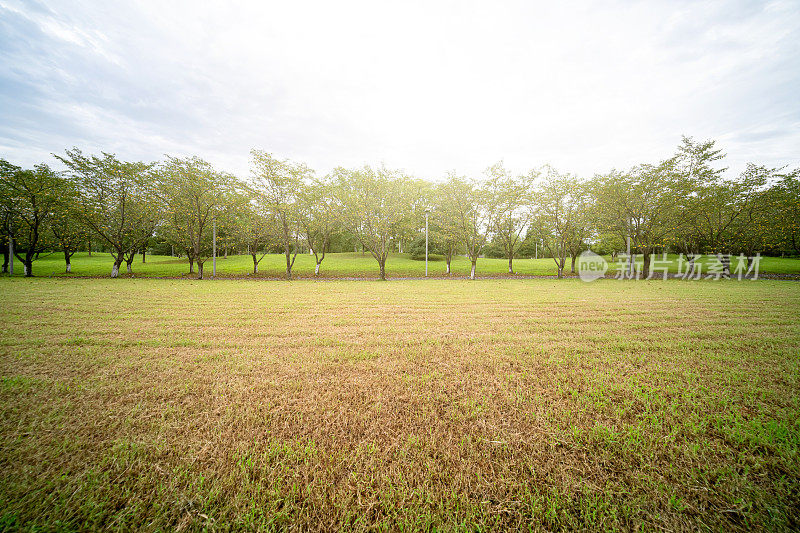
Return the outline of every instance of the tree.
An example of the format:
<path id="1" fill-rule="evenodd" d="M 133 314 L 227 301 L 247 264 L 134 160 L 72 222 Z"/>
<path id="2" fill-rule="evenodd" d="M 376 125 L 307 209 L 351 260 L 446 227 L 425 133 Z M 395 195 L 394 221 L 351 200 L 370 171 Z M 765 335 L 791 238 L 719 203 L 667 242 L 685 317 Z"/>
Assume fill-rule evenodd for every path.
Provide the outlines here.
<path id="1" fill-rule="evenodd" d="M 581 242 L 583 237 L 582 228 L 588 212 L 588 195 L 585 187 L 575 176 L 560 173 L 548 165 L 544 170 L 542 180 L 535 192 L 534 199 L 535 216 L 533 225 L 543 245 L 553 259 L 557 268 L 558 278 L 562 278 L 567 256 L 571 247 Z"/>
<path id="2" fill-rule="evenodd" d="M 270 246 L 277 242 L 276 238 L 279 232 L 274 219 L 270 214 L 265 212 L 261 206 L 254 202 L 249 202 L 240 209 L 236 218 L 237 223 L 236 227 L 239 241 L 246 245 L 253 262 L 253 273 L 257 275 L 259 264 L 268 252 Z"/>
<path id="3" fill-rule="evenodd" d="M 75 207 L 77 201 L 73 195 L 65 195 L 60 202 L 60 208 L 51 224 L 52 232 L 56 242 L 63 252 L 65 261 L 65 272 L 71 273 L 71 259 L 81 245 L 87 241 L 89 236 L 89 232 L 84 224 L 82 224 L 76 212 Z"/>
<path id="4" fill-rule="evenodd" d="M 782 250 L 787 250 L 794 254 L 800 254 L 800 169 L 795 169 L 780 176 L 779 181 L 768 191 L 769 221 L 770 232 L 775 238 L 775 248 Z"/>
<path id="5" fill-rule="evenodd" d="M 0 247 L 2 247 L 3 258 L 2 273 L 9 273 L 9 260 L 10 256 L 9 251 L 9 245 L 11 242 L 11 216 L 9 211 L 2 207 L 2 212 L 0 212 Z M 0 201 L 0 208 L 2 205 L 2 201 Z"/>
<path id="6" fill-rule="evenodd" d="M 341 168 L 335 169 L 333 175 L 336 187 L 336 206 L 342 225 L 357 237 L 359 242 L 378 262 L 380 280 L 386 280 L 386 263 L 393 239 L 405 232 L 412 219 L 410 185 L 409 181 L 397 171 L 392 171 L 382 167 L 376 169 L 366 166 L 360 169 L 348 170 Z"/>
<path id="7" fill-rule="evenodd" d="M 632 252 L 643 254 L 643 270 L 647 276 L 652 253 L 658 249 L 664 249 L 685 223 L 688 212 L 686 208 L 691 190 L 691 182 L 675 169 L 675 159 L 669 159 L 656 165 L 646 164 L 637 166 L 626 172 L 614 172 L 598 178 L 594 184 L 594 192 L 598 215 L 599 231 L 616 233 L 622 240 L 630 239 Z"/>
<path id="8" fill-rule="evenodd" d="M 603 233 L 597 233 L 593 240 L 592 249 L 595 253 L 603 255 L 607 254 L 611 256 L 611 260 L 615 261 L 619 253 L 625 250 L 626 246 L 624 238 L 613 232 L 605 232 Z"/>
<path id="9" fill-rule="evenodd" d="M 458 176 L 454 173 L 450 173 L 446 182 L 438 188 L 439 196 L 439 204 L 435 209 L 437 221 L 445 235 L 457 238 L 453 242 L 461 242 L 471 262 L 470 279 L 475 278 L 477 260 L 481 254 L 488 240 L 487 233 L 493 225 L 493 213 L 491 209 L 491 199 L 488 193 L 480 184 Z"/>
<path id="10" fill-rule="evenodd" d="M 400 226 L 399 233 L 392 238 L 397 245 L 397 251 L 401 253 L 408 253 L 416 238 L 424 231 L 426 210 L 429 214 L 434 203 L 432 199 L 433 187 L 431 183 L 420 179 L 403 177 L 404 193 L 408 203 L 407 207 L 409 216 L 408 222 Z M 433 236 L 432 230 L 429 226 L 429 237 Z M 429 252 L 435 249 L 429 246 Z"/>
<path id="11" fill-rule="evenodd" d="M 14 255 L 23 263 L 25 276 L 29 277 L 33 276 L 33 262 L 40 253 L 49 249 L 53 243 L 48 237 L 49 224 L 56 214 L 59 204 L 59 200 L 65 189 L 65 183 L 62 177 L 45 165 L 37 165 L 31 170 L 26 170 L 11 164 L 4 160 L 0 160 L 0 200 L 3 210 L 7 214 L 6 231 L 14 243 Z"/>
<path id="12" fill-rule="evenodd" d="M 532 172 L 524 176 L 515 177 L 503 167 L 502 162 L 489 167 L 486 172 L 488 176 L 487 189 L 489 193 L 490 209 L 493 215 L 491 230 L 495 241 L 503 250 L 508 260 L 508 273 L 513 274 L 513 258 L 520 248 L 524 240 L 523 236 L 529 225 L 532 216 L 531 201 L 531 191 L 537 172 Z"/>
<path id="13" fill-rule="evenodd" d="M 198 269 L 198 279 L 204 279 L 204 263 L 212 254 L 212 232 L 214 221 L 225 220 L 225 216 L 232 207 L 234 197 L 235 181 L 232 176 L 217 171 L 208 163 L 196 157 L 178 158 L 168 156 L 166 162 L 161 165 L 160 170 L 159 196 L 167 207 L 171 238 L 179 247 L 187 252 L 191 262 L 196 262 Z"/>
<path id="14" fill-rule="evenodd" d="M 0 208 L 2 211 L 0 214 L 0 234 L 2 237 L 2 242 L 3 258 L 2 273 L 9 273 L 9 268 L 10 260 L 13 261 L 13 257 L 10 250 L 13 246 L 13 222 L 11 214 L 11 198 L 7 197 L 11 191 L 5 188 L 6 180 L 12 179 L 13 173 L 23 170 L 19 167 L 14 165 L 3 159 L 0 159 Z"/>
<path id="15" fill-rule="evenodd" d="M 451 275 L 451 259 L 457 254 L 462 252 L 464 239 L 455 216 L 456 208 L 450 204 L 444 192 L 450 187 L 447 183 L 435 185 L 431 191 L 431 198 L 428 203 L 432 206 L 430 210 L 429 230 L 430 239 L 433 244 L 432 248 L 434 252 L 442 255 L 446 264 L 446 275 Z"/>
<path id="16" fill-rule="evenodd" d="M 571 273 L 576 274 L 575 270 L 577 258 L 587 247 L 587 242 L 592 234 L 593 230 L 592 225 L 595 208 L 592 197 L 589 191 L 589 184 L 583 181 L 577 180 L 575 187 L 574 193 L 576 201 L 574 217 L 571 223 L 571 234 L 567 241 L 567 251 L 571 261 Z"/>
<path id="17" fill-rule="evenodd" d="M 315 181 L 304 190 L 299 200 L 298 219 L 301 233 L 315 259 L 315 276 L 319 275 L 321 264 L 329 247 L 332 234 L 338 229 L 337 218 L 335 211 L 335 197 L 333 185 L 328 181 Z"/>
<path id="18" fill-rule="evenodd" d="M 687 270 L 690 275 L 694 272 L 696 258 L 701 251 L 712 251 L 719 253 L 726 245 L 732 223 L 741 212 L 736 208 L 743 188 L 737 184 L 723 182 L 724 168 L 713 168 L 712 163 L 724 159 L 725 155 L 720 149 L 716 149 L 714 141 L 695 142 L 692 138 L 684 136 L 672 160 L 674 173 L 683 181 L 685 196 L 678 210 L 683 216 L 677 218 L 671 232 L 667 237 L 669 244 L 690 257 Z"/>
<path id="19" fill-rule="evenodd" d="M 107 243 L 114 260 L 111 277 L 118 278 L 120 266 L 126 257 L 130 258 L 151 236 L 161 217 L 159 206 L 154 194 L 154 184 L 153 165 L 139 162 L 124 162 L 117 159 L 115 155 L 103 152 L 100 156 L 85 156 L 78 148 L 66 151 L 66 157 L 54 156 L 67 166 L 72 183 L 78 192 L 76 210 L 80 219 L 90 231 Z M 130 262 L 127 269 L 131 273 Z"/>
<path id="20" fill-rule="evenodd" d="M 257 196 L 257 201 L 270 211 L 276 219 L 282 241 L 286 263 L 286 280 L 292 280 L 292 270 L 299 248 L 298 243 L 300 231 L 298 221 L 299 199 L 305 185 L 305 181 L 312 177 L 313 172 L 303 164 L 274 158 L 271 154 L 258 150 L 251 150 L 251 165 L 252 169 L 249 185 Z"/>
<path id="21" fill-rule="evenodd" d="M 734 251 L 744 251 L 747 247 L 746 242 L 754 246 L 757 242 L 764 242 L 762 238 L 754 239 L 756 227 L 766 228 L 768 224 L 766 219 L 772 215 L 767 212 L 763 190 L 773 173 L 771 169 L 756 166 L 751 164 L 737 179 L 723 181 L 719 180 L 708 183 L 700 183 L 688 199 L 687 214 L 688 221 L 682 233 L 682 239 L 689 244 L 682 247 L 696 254 L 700 252 L 714 253 L 723 264 L 724 274 L 729 275 L 729 260 L 727 256 Z M 694 259 L 692 255 L 688 269 L 692 270 Z"/>
<path id="22" fill-rule="evenodd" d="M 682 136 L 681 143 L 672 159 L 673 170 L 690 182 L 697 184 L 708 184 L 718 182 L 727 168 L 715 168 L 712 164 L 717 161 L 724 159 L 725 155 L 722 150 L 715 147 L 715 141 L 711 140 L 696 142 L 690 137 Z"/>
<path id="23" fill-rule="evenodd" d="M 767 184 L 779 182 L 785 175 L 780 174 L 780 169 L 765 167 L 749 163 L 738 179 L 729 184 L 738 193 L 737 200 L 733 207 L 738 216 L 734 217 L 729 228 L 730 237 L 724 247 L 725 254 L 718 253 L 718 257 L 723 266 L 723 275 L 730 275 L 730 253 L 739 253 L 746 256 L 748 269 L 756 254 L 772 249 L 785 249 L 785 233 L 791 226 L 792 222 L 781 217 L 786 216 L 780 212 L 785 209 L 791 214 L 791 205 L 777 203 L 774 193 L 775 187 L 769 188 Z M 786 227 L 781 224 L 785 221 Z"/>

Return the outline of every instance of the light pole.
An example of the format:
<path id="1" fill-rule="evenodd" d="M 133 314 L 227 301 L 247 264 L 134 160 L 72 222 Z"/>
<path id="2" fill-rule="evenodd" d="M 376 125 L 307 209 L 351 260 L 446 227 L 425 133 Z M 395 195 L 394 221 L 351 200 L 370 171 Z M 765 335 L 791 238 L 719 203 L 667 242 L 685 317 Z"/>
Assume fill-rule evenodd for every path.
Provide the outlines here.
<path id="1" fill-rule="evenodd" d="M 216 218 L 214 218 L 213 223 L 213 229 L 212 244 L 213 252 L 212 273 L 212 277 L 215 278 L 216 274 L 216 222 Z"/>
<path id="2" fill-rule="evenodd" d="M 426 208 L 425 213 L 425 277 L 428 277 L 428 246 L 429 242 L 428 233 L 428 221 L 430 210 Z"/>
<path id="3" fill-rule="evenodd" d="M 629 221 L 629 230 L 627 238 L 627 252 L 629 265 L 628 266 L 628 276 L 631 280 L 633 277 L 634 260 L 631 254 L 631 237 L 630 237 L 633 227 L 633 222 L 632 217 Z"/>

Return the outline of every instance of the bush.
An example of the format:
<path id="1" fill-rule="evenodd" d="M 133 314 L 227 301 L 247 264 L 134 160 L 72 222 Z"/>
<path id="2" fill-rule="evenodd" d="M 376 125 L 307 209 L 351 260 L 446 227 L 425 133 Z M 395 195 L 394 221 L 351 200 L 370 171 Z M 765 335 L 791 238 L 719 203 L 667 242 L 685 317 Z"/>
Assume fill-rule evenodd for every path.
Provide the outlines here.
<path id="1" fill-rule="evenodd" d="M 408 249 L 408 252 L 412 260 L 425 260 L 425 236 L 421 235 L 412 241 L 412 242 Z M 428 257 L 429 261 L 436 261 L 444 259 L 439 255 L 434 255 L 436 248 L 435 243 L 431 240 L 429 234 L 428 251 Z"/>

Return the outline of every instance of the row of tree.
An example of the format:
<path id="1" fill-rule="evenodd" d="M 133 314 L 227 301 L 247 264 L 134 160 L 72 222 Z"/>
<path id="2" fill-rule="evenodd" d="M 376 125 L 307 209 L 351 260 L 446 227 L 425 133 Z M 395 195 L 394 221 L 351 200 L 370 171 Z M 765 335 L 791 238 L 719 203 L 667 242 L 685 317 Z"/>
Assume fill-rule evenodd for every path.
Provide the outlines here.
<path id="1" fill-rule="evenodd" d="M 28 276 L 33 275 L 33 263 L 41 253 L 63 252 L 68 272 L 73 253 L 99 245 L 113 256 L 112 277 L 117 277 L 124 262 L 130 274 L 134 257 L 159 243 L 189 258 L 189 270 L 202 277 L 216 237 L 219 247 L 246 250 L 252 258 L 254 273 L 267 251 L 278 249 L 285 255 L 287 279 L 291 279 L 295 258 L 302 249 L 315 255 L 317 275 L 333 240 L 358 245 L 374 257 L 384 280 L 387 260 L 391 251 L 420 250 L 424 237 L 425 218 L 429 218 L 431 252 L 443 257 L 449 275 L 451 258 L 460 253 L 470 258 L 473 279 L 479 258 L 489 249 L 508 258 L 508 272 L 513 273 L 513 259 L 533 248 L 554 259 L 560 278 L 570 257 L 574 271 L 576 257 L 585 249 L 615 255 L 628 247 L 642 258 L 645 273 L 653 253 L 671 251 L 692 254 L 771 253 L 800 254 L 800 171 L 749 165 L 737 178 L 726 178 L 718 163 L 724 156 L 713 141 L 697 142 L 685 137 L 672 158 L 582 180 L 548 166 L 516 176 L 499 163 L 489 167 L 480 181 L 449 173 L 443 182 L 431 183 L 385 167 L 339 168 L 319 179 L 309 167 L 255 149 L 251 153 L 251 175 L 245 181 L 218 170 L 199 158 L 168 158 L 158 163 L 122 162 L 114 154 L 87 155 L 75 148 L 56 158 L 65 168 L 59 172 L 44 164 L 26 170 L 0 159 L 0 211 L 5 273 L 11 253 L 20 260 Z"/>

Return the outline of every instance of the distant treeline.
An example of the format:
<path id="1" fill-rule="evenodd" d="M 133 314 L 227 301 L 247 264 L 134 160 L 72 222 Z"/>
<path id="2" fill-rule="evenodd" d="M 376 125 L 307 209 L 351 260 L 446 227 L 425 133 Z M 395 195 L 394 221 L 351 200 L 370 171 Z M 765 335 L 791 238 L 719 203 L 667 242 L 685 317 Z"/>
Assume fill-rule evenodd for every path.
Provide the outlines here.
<path id="1" fill-rule="evenodd" d="M 652 254 L 667 251 L 689 254 L 800 255 L 800 169 L 772 168 L 751 164 L 737 177 L 726 177 L 719 165 L 724 156 L 713 141 L 697 142 L 685 137 L 673 156 L 659 162 L 638 165 L 630 169 L 582 178 L 546 166 L 515 176 L 500 163 L 490 166 L 479 180 L 450 173 L 440 182 L 425 181 L 385 167 L 339 168 L 320 178 L 304 164 L 278 158 L 259 150 L 251 151 L 251 174 L 246 180 L 218 170 L 200 158 L 168 158 L 156 163 L 126 162 L 107 152 L 89 156 L 76 148 L 54 157 L 67 169 L 59 172 L 44 163 L 27 170 L 0 159 L 0 228 L 4 258 L 3 271 L 7 273 L 11 250 L 30 277 L 38 254 L 55 251 L 64 254 L 67 272 L 75 251 L 103 249 L 114 257 L 111 276 L 116 278 L 123 262 L 131 273 L 134 255 L 151 251 L 188 257 L 190 270 L 202 278 L 204 265 L 216 243 L 218 253 L 250 253 L 255 273 L 266 252 L 283 252 L 286 260 L 286 278 L 291 279 L 295 256 L 301 252 L 314 253 L 318 274 L 327 252 L 365 250 L 375 258 L 383 280 L 388 253 L 400 251 L 424 258 L 427 224 L 429 253 L 444 257 L 449 274 L 451 257 L 459 253 L 471 258 L 473 278 L 478 260 L 483 254 L 508 258 L 509 273 L 517 256 L 552 256 L 561 277 L 567 261 L 589 248 L 599 253 L 615 254 L 628 248 L 641 255 L 646 273 Z"/>

